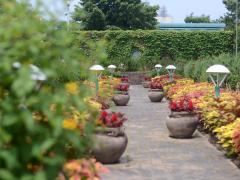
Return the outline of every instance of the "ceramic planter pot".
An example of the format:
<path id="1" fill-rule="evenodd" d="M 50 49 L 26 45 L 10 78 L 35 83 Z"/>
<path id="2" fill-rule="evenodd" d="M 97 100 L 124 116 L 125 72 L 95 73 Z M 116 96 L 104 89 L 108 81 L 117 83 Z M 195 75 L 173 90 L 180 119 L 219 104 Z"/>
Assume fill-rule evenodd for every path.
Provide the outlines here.
<path id="1" fill-rule="evenodd" d="M 151 81 L 143 81 L 142 84 L 144 88 L 150 88 Z"/>
<path id="2" fill-rule="evenodd" d="M 119 128 L 107 128 L 103 130 L 98 132 L 97 132 L 93 135 L 94 140 L 94 144 L 92 150 L 91 149 L 92 154 L 96 159 L 98 161 L 104 164 L 110 164 L 117 163 L 124 152 L 127 146 L 128 140 L 127 136 L 123 130 Z"/>
<path id="3" fill-rule="evenodd" d="M 114 102 L 116 106 L 126 106 L 128 103 L 130 99 L 130 95 L 128 94 L 115 94 L 113 97 L 113 102 Z"/>
<path id="4" fill-rule="evenodd" d="M 148 96 L 152 103 L 153 102 L 161 102 L 164 96 L 164 94 L 162 90 L 158 89 L 150 89 L 148 92 Z"/>
<path id="5" fill-rule="evenodd" d="M 194 113 L 184 111 L 182 112 L 172 112 L 171 115 L 167 117 L 166 125 L 169 131 L 169 133 L 170 137 L 177 138 L 191 138 L 196 129 L 197 129 L 198 123 L 199 122 L 196 114 Z"/>

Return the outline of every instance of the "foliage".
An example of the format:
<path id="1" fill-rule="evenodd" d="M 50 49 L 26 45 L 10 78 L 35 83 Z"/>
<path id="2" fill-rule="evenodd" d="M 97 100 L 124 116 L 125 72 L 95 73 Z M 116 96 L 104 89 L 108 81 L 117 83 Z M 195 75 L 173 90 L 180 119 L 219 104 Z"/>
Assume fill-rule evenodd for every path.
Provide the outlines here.
<path id="1" fill-rule="evenodd" d="M 67 178 L 67 179 L 74 180 L 82 180 L 80 179 L 89 180 L 99 180 L 101 179 L 99 175 L 99 173 L 105 173 L 110 171 L 102 165 L 102 164 L 98 162 L 97 163 L 95 159 L 81 159 L 79 160 L 72 160 L 68 162 L 64 165 L 64 173 L 66 174 Z M 66 177 L 60 177 L 59 180 L 66 180 Z"/>
<path id="2" fill-rule="evenodd" d="M 115 113 L 117 112 L 110 112 L 110 113 L 106 111 L 102 111 L 99 119 L 98 124 L 103 125 L 103 126 L 112 128 L 113 127 L 119 127 L 123 126 L 123 123 L 128 120 L 126 119 L 128 118 L 124 117 L 124 114 L 119 112 Z"/>
<path id="3" fill-rule="evenodd" d="M 106 19 L 105 15 L 102 11 L 102 10 L 98 8 L 98 6 L 89 1 L 90 2 L 85 3 L 83 9 L 81 6 L 77 6 L 73 15 L 72 16 L 72 17 L 74 21 L 82 23 L 82 26 L 87 30 L 102 30 L 105 28 L 106 24 Z"/>
<path id="4" fill-rule="evenodd" d="M 210 131 L 210 132 L 217 128 L 228 124 L 235 121 L 237 115 L 235 111 L 238 107 L 237 108 L 237 103 L 235 97 L 228 93 L 222 93 L 220 98 L 215 98 L 212 96 L 207 95 L 200 97 L 198 104 L 198 108 L 200 108 L 200 110 L 203 122 L 204 128 Z"/>
<path id="5" fill-rule="evenodd" d="M 210 16 L 207 16 L 203 14 L 204 15 L 198 16 L 194 16 L 194 13 L 189 14 L 191 15 L 186 16 L 184 20 L 186 24 L 187 23 L 210 23 Z"/>
<path id="6" fill-rule="evenodd" d="M 237 152 L 240 153 L 240 121 L 236 126 L 234 130 L 233 137 L 234 146 L 235 146 Z"/>
<path id="7" fill-rule="evenodd" d="M 133 0 L 129 1 L 121 0 L 82 0 L 79 4 L 75 9 L 75 11 L 72 16 L 73 16 L 73 20 L 78 21 L 84 24 L 84 29 L 91 30 L 102 30 L 106 28 L 111 29 L 111 27 L 115 27 L 114 29 L 118 28 L 125 29 L 154 29 L 157 22 L 155 18 L 157 14 L 158 6 L 151 6 L 146 3 L 141 2 L 141 0 Z"/>
<path id="8" fill-rule="evenodd" d="M 184 79 L 186 80 L 180 81 L 178 81 L 182 83 L 180 84 L 177 80 L 177 84 L 173 86 L 169 89 L 167 93 L 167 97 L 174 100 L 180 99 L 182 97 L 187 96 L 191 96 L 192 99 L 198 98 L 203 95 L 208 94 L 210 95 L 213 94 L 213 85 L 212 85 L 208 83 L 202 82 L 204 83 L 193 83 L 193 81 L 188 79 Z"/>
<path id="9" fill-rule="evenodd" d="M 93 129 L 93 124 L 81 117 L 82 114 L 87 114 L 90 119 L 97 117 L 97 112 L 85 103 L 83 99 L 90 94 L 83 85 L 70 84 L 66 85 L 58 81 L 59 77 L 59 64 L 64 62 L 66 66 L 71 67 L 87 78 L 86 69 L 87 59 L 73 43 L 73 36 L 63 29 L 55 31 L 57 23 L 51 20 L 47 21 L 40 18 L 39 13 L 21 1 L 13 1 L 0 1 L 0 9 L 1 13 L 0 22 L 0 53 L 1 59 L 0 68 L 1 72 L 0 79 L 0 117 L 1 121 L 0 126 L 0 175 L 1 179 L 55 179 L 62 168 L 63 164 L 70 158 L 80 158 L 85 156 L 90 142 L 90 134 Z M 31 73 L 29 69 L 29 64 L 35 64 L 48 76 L 48 82 L 38 82 L 31 79 Z M 62 127 L 65 119 L 73 118 L 76 112 L 81 115 L 76 117 L 78 125 L 82 125 L 81 131 Z M 16 60 L 21 64 L 21 68 L 15 69 L 11 66 Z M 84 125 L 80 123 L 84 121 Z M 58 86 L 55 85 L 57 81 Z"/>
<path id="10" fill-rule="evenodd" d="M 236 13 L 236 0 L 223 0 L 223 4 L 224 3 L 226 8 L 228 11 L 223 18 L 224 20 L 224 21 L 229 29 L 233 29 L 235 25 Z M 238 16 L 239 18 L 240 14 L 239 7 L 238 8 L 238 14 L 239 12 Z M 240 5 L 240 1 L 238 0 L 238 4 Z"/>
<path id="11" fill-rule="evenodd" d="M 235 56 L 228 54 L 223 54 L 217 57 L 208 57 L 201 60 L 195 61 L 189 61 L 186 65 L 184 69 L 184 76 L 190 78 L 194 79 L 196 81 L 209 81 L 208 76 L 206 72 L 207 68 L 215 64 L 222 64 L 226 66 L 230 71 L 231 72 L 229 76 L 227 77 L 225 87 L 229 87 L 234 89 L 238 88 L 239 84 L 239 82 L 240 72 L 238 67 L 240 66 L 240 57 L 236 58 Z"/>
<path id="12" fill-rule="evenodd" d="M 126 67 L 125 70 L 129 71 L 141 69 L 147 70 L 145 69 L 151 70 L 156 64 L 160 63 L 163 65 L 173 64 L 177 65 L 175 61 L 180 59 L 180 63 L 178 65 L 180 71 L 185 64 L 185 63 L 191 59 L 195 60 L 208 57 L 217 56 L 223 53 L 231 53 L 233 49 L 233 32 L 227 31 L 162 31 L 158 30 L 150 31 L 143 31 L 139 30 L 135 31 L 95 31 L 77 32 L 75 36 L 84 35 L 85 40 L 76 38 L 77 43 L 81 49 L 89 49 L 81 42 L 86 42 L 93 39 L 96 43 L 100 40 L 104 40 L 106 41 L 105 45 L 106 59 L 98 62 L 108 65 L 110 64 L 114 64 L 118 66 L 123 63 Z M 139 52 L 140 56 L 136 59 L 133 59 L 134 52 Z M 183 62 L 181 59 L 186 59 Z"/>
<path id="13" fill-rule="evenodd" d="M 237 137 L 236 134 L 237 131 L 236 126 L 237 128 L 240 124 L 240 120 L 239 117 L 236 121 L 225 126 L 220 127 L 215 129 L 214 132 L 216 135 L 219 141 L 217 142 L 221 144 L 221 146 L 227 150 L 227 155 L 233 155 L 237 153 L 239 148 L 239 144 L 238 147 L 236 143 L 234 145 L 234 141 L 236 142 Z"/>

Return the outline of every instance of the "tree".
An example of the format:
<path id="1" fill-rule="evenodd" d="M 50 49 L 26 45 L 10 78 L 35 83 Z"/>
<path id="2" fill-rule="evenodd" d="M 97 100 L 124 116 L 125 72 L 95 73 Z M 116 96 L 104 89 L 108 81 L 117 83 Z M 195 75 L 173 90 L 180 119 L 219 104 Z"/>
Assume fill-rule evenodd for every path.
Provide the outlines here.
<path id="1" fill-rule="evenodd" d="M 75 12 L 72 17 L 74 21 L 79 22 L 81 22 L 85 28 L 85 29 L 90 30 L 101 30 L 105 28 L 106 24 L 105 20 L 105 16 L 101 10 L 95 5 L 91 2 L 87 2 L 84 7 L 85 7 L 84 9 L 81 7 L 80 6 L 76 7 Z"/>
<path id="2" fill-rule="evenodd" d="M 96 29 L 97 30 L 102 30 L 106 28 L 106 26 L 111 27 L 118 27 L 122 29 L 153 29 L 158 21 L 155 18 L 157 15 L 158 6 L 151 6 L 146 3 L 141 2 L 141 0 L 82 0 L 76 7 L 74 12 L 72 16 L 74 21 L 80 22 L 84 25 L 84 29 L 92 30 Z"/>
<path id="3" fill-rule="evenodd" d="M 236 4 L 237 0 L 223 0 L 223 4 L 224 3 L 226 8 L 228 11 L 224 16 L 223 18 L 225 23 L 226 23 L 228 29 L 230 29 L 234 28 L 235 24 L 236 14 Z M 239 6 L 238 8 L 238 15 L 240 18 Z M 240 4 L 240 0 L 238 0 L 238 4 Z"/>
<path id="4" fill-rule="evenodd" d="M 210 16 L 207 16 L 203 14 L 204 15 L 198 16 L 194 16 L 194 13 L 189 14 L 191 15 L 186 16 L 185 20 L 184 18 L 185 23 L 210 23 Z"/>

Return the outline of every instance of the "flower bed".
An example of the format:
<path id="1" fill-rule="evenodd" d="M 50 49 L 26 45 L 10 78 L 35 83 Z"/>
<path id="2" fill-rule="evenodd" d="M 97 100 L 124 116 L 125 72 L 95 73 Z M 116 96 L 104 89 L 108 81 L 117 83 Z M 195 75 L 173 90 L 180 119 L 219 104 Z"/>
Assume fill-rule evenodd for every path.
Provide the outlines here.
<path id="1" fill-rule="evenodd" d="M 167 96 L 170 100 L 169 108 L 177 111 L 183 109 L 187 106 L 191 106 L 195 112 L 199 113 L 201 124 L 204 131 L 217 138 L 217 141 L 221 146 L 227 153 L 226 154 L 230 156 L 234 156 L 239 158 L 240 154 L 240 96 L 237 92 L 233 92 L 225 90 L 221 90 L 221 98 L 214 98 L 214 88 L 213 84 L 208 83 L 204 82 L 199 83 L 195 83 L 191 80 L 187 80 L 185 84 L 183 80 L 177 80 L 176 83 L 171 85 L 167 92 Z M 185 98 L 191 100 L 191 104 L 189 104 L 182 102 Z"/>

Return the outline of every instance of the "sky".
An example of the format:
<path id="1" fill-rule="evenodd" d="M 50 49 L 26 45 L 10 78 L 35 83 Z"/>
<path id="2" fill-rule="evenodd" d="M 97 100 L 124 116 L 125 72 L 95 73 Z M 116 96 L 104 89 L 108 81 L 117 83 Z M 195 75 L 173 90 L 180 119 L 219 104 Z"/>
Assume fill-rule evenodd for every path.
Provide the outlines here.
<path id="1" fill-rule="evenodd" d="M 221 16 L 223 16 L 227 11 L 225 8 L 224 4 L 221 2 L 224 0 L 144 0 L 142 1 L 147 2 L 151 5 L 158 5 L 161 7 L 165 6 L 169 15 L 173 18 L 173 22 L 177 23 L 178 22 L 184 22 L 184 18 L 188 15 L 190 15 L 193 11 L 194 15 L 195 15 L 199 16 L 203 14 L 206 15 L 210 15 L 211 20 L 217 19 Z M 53 10 L 63 18 L 60 19 L 64 19 L 66 20 L 67 18 L 63 16 L 64 12 L 62 11 L 66 12 L 66 8 L 64 11 L 58 0 L 43 0 L 48 3 L 46 4 L 50 4 L 52 10 Z M 70 0 L 72 1 L 70 9 L 72 10 L 74 9 L 74 5 L 78 3 L 80 1 L 78 0 Z M 29 0 L 32 1 L 32 2 L 37 0 Z"/>
<path id="2" fill-rule="evenodd" d="M 165 6 L 169 15 L 173 17 L 174 22 L 184 22 L 184 18 L 188 15 L 190 15 L 193 11 L 194 15 L 201 15 L 203 15 L 201 14 L 210 15 L 211 20 L 212 19 L 216 19 L 223 15 L 223 14 L 227 12 L 226 8 L 222 2 L 224 0 L 145 0 L 145 2 L 149 2 L 152 6 L 153 5 Z"/>

